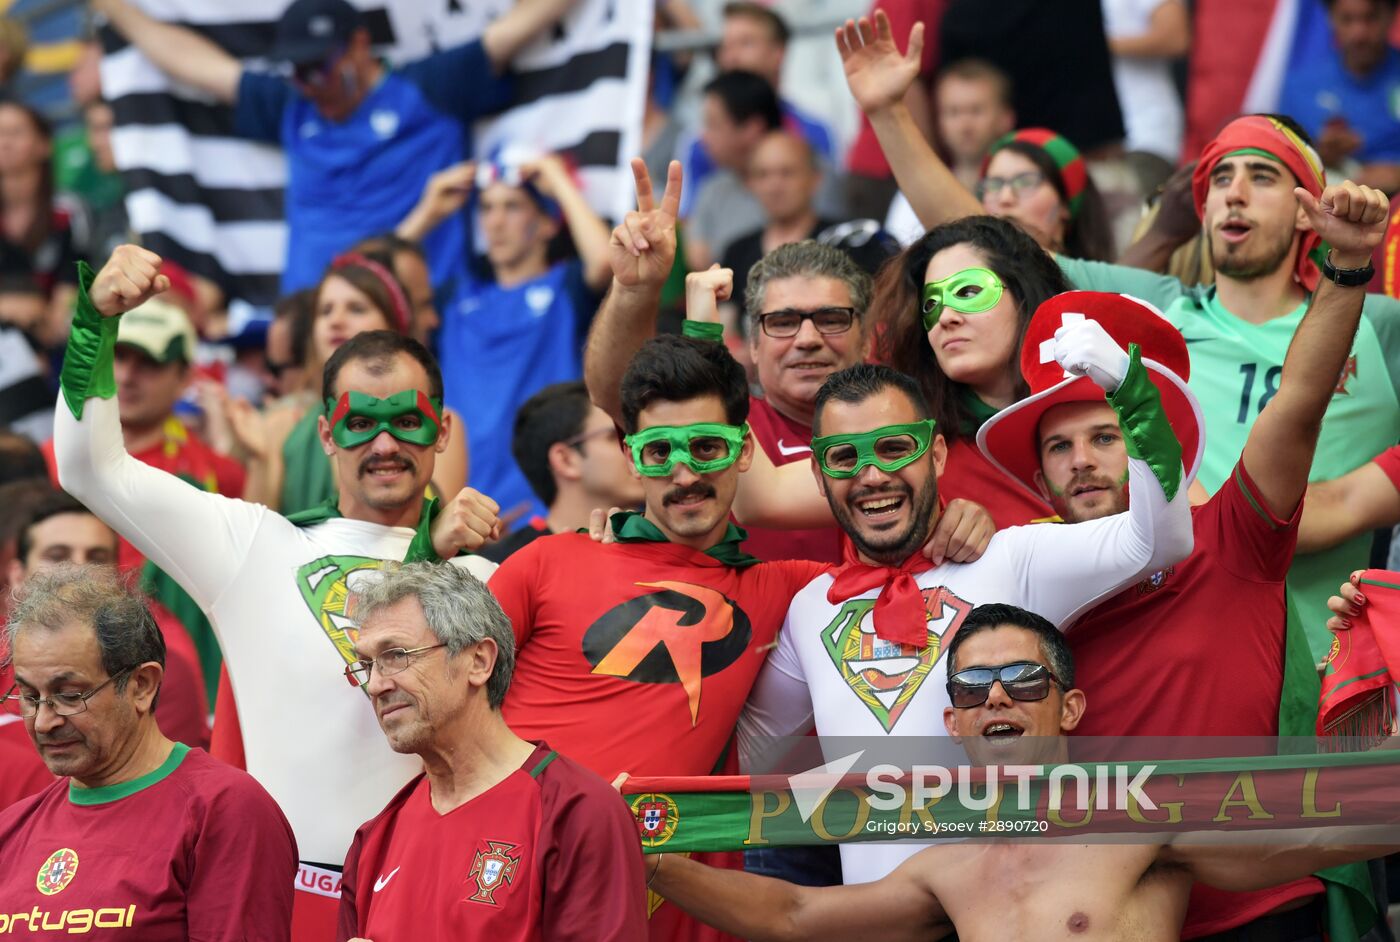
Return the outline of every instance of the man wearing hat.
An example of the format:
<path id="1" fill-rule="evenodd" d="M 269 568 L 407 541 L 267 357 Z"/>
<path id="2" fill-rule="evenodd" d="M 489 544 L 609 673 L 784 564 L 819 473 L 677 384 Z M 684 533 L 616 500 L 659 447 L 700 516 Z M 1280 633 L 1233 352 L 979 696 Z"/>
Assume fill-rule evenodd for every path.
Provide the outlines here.
<path id="1" fill-rule="evenodd" d="M 1322 422 L 1361 318 L 1365 287 L 1320 283 L 1289 347 L 1278 389 L 1253 424 L 1232 473 L 1207 503 L 1193 509 L 1194 551 L 1184 561 L 1155 573 L 1086 613 L 1068 634 L 1082 686 L 1096 704 L 1076 733 L 1091 736 L 1245 736 L 1310 735 L 1319 691 L 1304 635 L 1289 631 L 1284 581 L 1293 556 L 1307 478 Z M 1123 323 L 1103 304 L 1108 295 L 1070 291 L 1040 306 L 1028 327 L 1021 367 L 1033 393 L 987 422 L 978 442 L 990 459 L 1024 488 L 1048 500 L 1066 522 L 1077 523 L 1123 512 L 1129 500 L 1120 484 L 1130 456 L 1117 418 L 1084 382 L 1067 379 L 1041 352 L 1062 325 L 1087 318 L 1099 321 L 1114 338 L 1134 336 L 1146 357 L 1186 378 L 1194 375 L 1185 339 L 1164 317 L 1140 325 Z M 1185 926 L 1188 939 L 1232 930 L 1286 941 L 1319 937 L 1323 912 L 1322 882 L 1312 877 L 1268 889 L 1236 894 L 1197 885 Z M 1330 263 L 1337 268 L 1363 268 L 1384 232 L 1388 208 L 1385 194 L 1350 182 L 1298 197 L 1310 230 L 1331 245 Z M 1168 416 L 1182 408 L 1182 401 L 1164 394 Z"/>
<path id="2" fill-rule="evenodd" d="M 488 25 L 480 38 L 390 70 L 373 54 L 369 29 L 359 11 L 346 0 L 296 0 L 283 12 L 269 59 L 292 67 L 292 80 L 244 68 L 239 60 L 193 31 L 156 20 L 125 0 L 95 0 L 94 7 L 150 60 L 177 81 L 188 84 L 235 108 L 234 130 L 237 135 L 283 146 L 290 164 L 287 190 L 288 256 L 281 285 L 284 293 L 315 285 L 331 259 L 360 240 L 392 229 L 413 207 L 431 174 L 471 155 L 471 123 L 506 106 L 512 87 L 503 74 L 513 54 L 560 18 L 574 0 L 523 0 Z M 426 245 L 435 284 L 444 281 L 465 253 L 465 230 L 459 217 L 440 227 Z"/>
<path id="3" fill-rule="evenodd" d="M 774 751 L 772 738 L 799 735 L 812 725 L 823 738 L 899 736 L 906 741 L 945 735 L 947 661 L 943 654 L 974 606 L 995 601 L 1027 608 L 1063 629 L 1091 606 L 1186 556 L 1191 550 L 1190 516 L 1185 494 L 1200 453 L 1199 411 L 1183 380 L 1121 344 L 1156 314 L 1132 298 L 1094 296 L 1126 329 L 1111 332 L 1093 318 L 1069 318 L 1041 348 L 1057 373 L 1086 398 L 1097 400 L 1126 431 L 1131 443 L 1125 483 L 1133 498 L 1126 513 L 1075 525 L 1041 524 L 1000 530 L 977 562 L 934 565 L 919 552 L 939 517 L 937 483 L 947 453 L 915 380 L 885 366 L 862 364 L 831 374 L 817 395 L 812 444 L 813 473 L 850 545 L 845 562 L 811 581 L 793 599 L 777 647 L 764 666 L 739 724 L 741 755 L 751 771 Z M 919 849 L 899 841 L 841 845 L 842 873 L 847 884 L 880 879 Z M 969 268 L 949 291 L 967 291 L 975 277 L 984 291 L 1003 288 L 989 270 Z M 981 729 L 987 741 L 1005 745 L 1028 730 L 1002 722 Z M 1027 438 L 1021 446 L 1033 458 L 1035 445 Z"/>

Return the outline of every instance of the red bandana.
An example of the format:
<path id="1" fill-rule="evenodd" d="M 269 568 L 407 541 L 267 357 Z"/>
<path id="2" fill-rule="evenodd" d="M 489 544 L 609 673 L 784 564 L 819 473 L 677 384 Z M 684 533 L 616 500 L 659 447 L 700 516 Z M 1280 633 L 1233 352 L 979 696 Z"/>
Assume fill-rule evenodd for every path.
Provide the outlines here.
<path id="1" fill-rule="evenodd" d="M 860 561 L 851 542 L 847 539 L 844 543 L 844 563 L 832 570 L 833 582 L 827 593 L 828 602 L 835 604 L 863 594 L 873 589 L 881 589 L 872 613 L 876 636 L 884 640 L 909 646 L 922 651 L 928 644 L 927 612 L 923 596 L 914 576 L 933 568 L 935 564 L 918 550 L 898 567 L 868 565 Z"/>

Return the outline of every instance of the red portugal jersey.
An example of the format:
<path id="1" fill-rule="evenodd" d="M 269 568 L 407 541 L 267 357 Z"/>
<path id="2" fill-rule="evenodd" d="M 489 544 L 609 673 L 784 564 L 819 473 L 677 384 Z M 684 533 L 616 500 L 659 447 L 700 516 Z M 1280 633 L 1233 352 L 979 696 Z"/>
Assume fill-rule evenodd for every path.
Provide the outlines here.
<path id="1" fill-rule="evenodd" d="M 1194 551 L 1188 558 L 1126 590 L 1087 613 L 1065 636 L 1075 657 L 1077 686 L 1089 692 L 1091 705 L 1076 731 L 1077 736 L 1277 736 L 1287 623 L 1285 579 L 1293 557 L 1302 505 L 1286 522 L 1270 515 L 1242 463 L 1209 502 L 1193 509 Z M 1322 892 L 1320 882 L 1312 877 L 1251 893 L 1228 893 L 1198 884 L 1193 889 L 1183 937 L 1190 938 L 1238 927 L 1292 900 Z"/>
<path id="2" fill-rule="evenodd" d="M 0 781 L 0 812 L 20 800 L 43 790 L 54 782 L 54 777 L 47 769 L 29 737 L 22 719 L 17 716 L 5 713 L 0 715 Z"/>
<path id="3" fill-rule="evenodd" d="M 841 561 L 841 530 L 835 524 L 824 528 L 793 530 L 745 527 L 748 536 L 743 545 L 745 551 L 762 560 L 812 560 L 833 564 Z M 781 414 L 763 399 L 751 397 L 748 421 L 755 440 L 774 464 L 779 466 L 798 461 L 807 462 L 811 456 L 812 429 Z"/>
<path id="4" fill-rule="evenodd" d="M 972 438 L 962 437 L 949 444 L 946 466 L 938 482 L 940 496 L 945 502 L 959 498 L 972 501 L 984 507 L 991 515 L 998 529 L 1057 519 L 1055 512 L 1045 501 L 1034 498 L 1018 484 L 988 461 Z"/>
<path id="5" fill-rule="evenodd" d="M 358 830 L 347 855 L 342 885 L 338 940 L 360 937 L 385 942 L 636 942 L 646 935 L 645 883 L 638 831 L 624 800 L 602 779 L 540 743 L 521 768 L 479 796 L 443 815 L 432 808 L 428 778 L 421 774 L 392 800 L 383 812 Z"/>
<path id="6" fill-rule="evenodd" d="M 623 771 L 638 775 L 707 775 L 735 756 L 729 747 L 739 715 L 796 592 L 827 568 L 824 564 L 789 561 L 734 567 L 702 552 L 667 542 L 596 543 L 584 534 L 561 534 L 538 539 L 505 560 L 488 584 L 514 625 L 518 645 L 516 669 L 502 712 L 515 733 L 533 741 L 547 737 L 561 752 L 610 781 Z M 650 938 L 662 942 L 729 939 L 649 893 Z M 737 868 L 742 864 L 737 855 L 699 855 L 705 862 Z"/>
<path id="7" fill-rule="evenodd" d="M 290 827 L 272 799 L 251 777 L 177 743 L 165 763 L 153 772 L 132 781 L 96 789 L 77 789 L 64 779 L 0 813 L 0 856 L 6 877 L 0 881 L 0 937 L 24 939 L 84 937 L 119 942 L 241 942 L 248 939 L 287 941 L 297 854 Z"/>

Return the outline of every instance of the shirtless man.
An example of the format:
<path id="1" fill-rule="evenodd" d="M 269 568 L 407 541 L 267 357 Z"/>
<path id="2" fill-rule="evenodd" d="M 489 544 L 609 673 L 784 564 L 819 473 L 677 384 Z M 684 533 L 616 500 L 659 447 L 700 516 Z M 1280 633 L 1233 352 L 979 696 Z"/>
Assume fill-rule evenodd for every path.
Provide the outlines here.
<path id="1" fill-rule="evenodd" d="M 1272 886 L 1324 867 L 1379 856 L 1390 848 L 1181 844 L 1090 845 L 1047 842 L 1036 844 L 971 843 L 926 848 L 879 882 L 813 889 L 751 874 L 713 869 L 676 854 L 662 855 L 649 867 L 650 888 L 707 923 L 749 940 L 927 942 L 955 931 L 963 942 L 1025 938 L 1173 942 L 1178 939 L 1192 883 L 1198 880 L 1229 891 Z M 956 634 L 948 651 L 950 706 L 944 709 L 944 725 L 963 745 L 972 761 L 999 765 L 1026 760 L 1025 751 L 1053 743 L 1055 756 L 1033 756 L 1033 762 L 1068 760 L 1067 734 L 1077 726 L 1085 710 L 1085 694 L 1074 687 L 1074 662 L 1061 634 L 1042 617 L 1007 605 L 983 605 L 973 610 Z M 987 686 L 973 670 L 1013 670 Z M 1024 731 L 1011 739 L 991 731 L 1009 725 Z"/>

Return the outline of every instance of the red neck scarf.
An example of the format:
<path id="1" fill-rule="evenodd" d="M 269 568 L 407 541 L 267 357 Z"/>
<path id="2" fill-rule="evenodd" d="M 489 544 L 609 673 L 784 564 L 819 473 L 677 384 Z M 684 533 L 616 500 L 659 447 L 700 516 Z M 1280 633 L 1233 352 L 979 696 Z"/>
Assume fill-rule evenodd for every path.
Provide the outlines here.
<path id="1" fill-rule="evenodd" d="M 1197 215 L 1204 219 L 1204 206 L 1212 172 L 1221 159 L 1241 150 L 1260 150 L 1272 156 L 1292 173 L 1299 185 L 1316 197 L 1320 197 L 1324 186 L 1320 164 L 1316 154 L 1299 137 L 1276 120 L 1258 115 L 1250 115 L 1233 120 L 1203 150 L 1193 173 L 1192 188 Z M 1309 292 L 1315 291 L 1320 275 L 1313 253 L 1321 243 L 1320 237 L 1312 231 L 1302 232 L 1294 273 L 1295 279 Z"/>
<path id="2" fill-rule="evenodd" d="M 836 604 L 875 589 L 881 590 L 872 612 L 876 635 L 881 639 L 922 650 L 928 643 L 927 613 L 923 596 L 914 576 L 933 568 L 933 562 L 924 556 L 921 548 L 897 567 L 869 565 L 861 562 L 851 541 L 844 540 L 843 563 L 832 571 L 833 581 L 827 592 L 828 602 Z"/>

